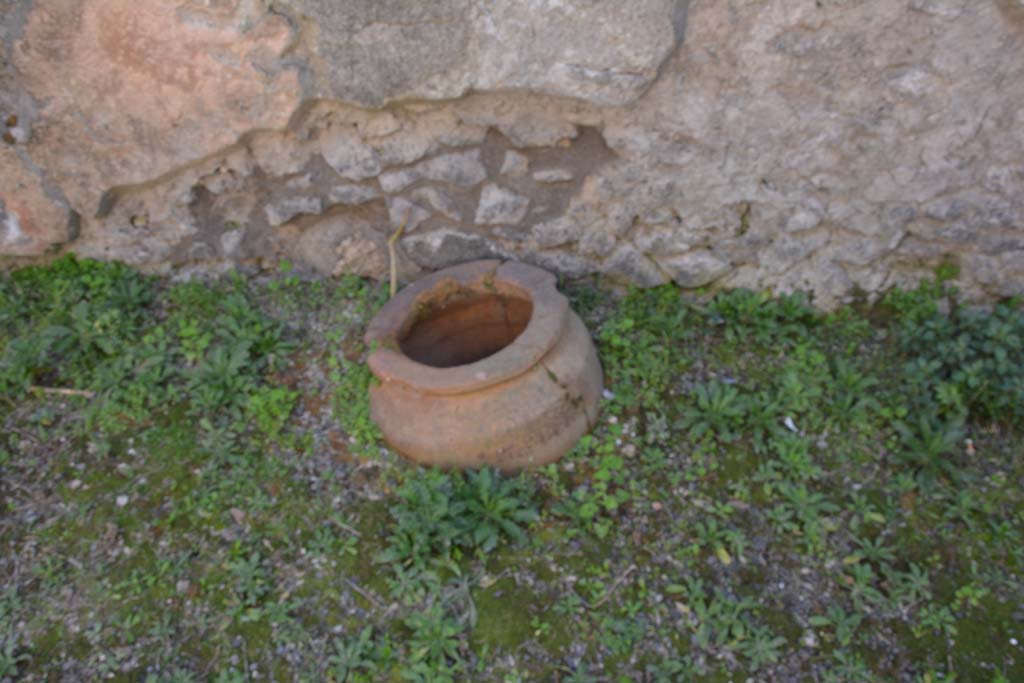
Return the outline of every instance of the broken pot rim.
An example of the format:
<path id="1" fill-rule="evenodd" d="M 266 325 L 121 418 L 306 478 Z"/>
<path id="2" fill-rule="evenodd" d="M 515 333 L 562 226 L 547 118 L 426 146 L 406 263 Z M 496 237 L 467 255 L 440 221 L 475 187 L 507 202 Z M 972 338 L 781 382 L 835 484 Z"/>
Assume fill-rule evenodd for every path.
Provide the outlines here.
<path id="1" fill-rule="evenodd" d="M 371 322 L 365 336 L 368 346 L 378 346 L 370 355 L 367 362 L 375 377 L 382 382 L 396 382 L 422 394 L 455 395 L 484 389 L 512 379 L 530 370 L 546 355 L 562 336 L 569 312 L 568 299 L 557 290 L 555 275 L 536 267 L 512 261 L 482 260 L 465 263 L 436 272 L 410 284 L 385 304 Z M 470 289 L 482 294 L 494 292 L 523 296 L 531 302 L 532 314 L 523 332 L 508 345 L 490 356 L 468 364 L 444 368 L 433 367 L 413 360 L 400 351 L 399 341 L 413 324 L 422 306 L 454 289 Z"/>

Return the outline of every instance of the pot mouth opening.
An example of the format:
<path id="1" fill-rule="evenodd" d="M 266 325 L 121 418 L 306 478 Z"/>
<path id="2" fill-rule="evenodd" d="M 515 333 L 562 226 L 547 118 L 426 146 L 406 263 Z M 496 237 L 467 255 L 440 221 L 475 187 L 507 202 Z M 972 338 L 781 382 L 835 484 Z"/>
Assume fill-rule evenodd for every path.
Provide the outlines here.
<path id="1" fill-rule="evenodd" d="M 444 301 L 429 305 L 423 309 L 398 341 L 402 353 L 410 359 L 427 366 L 438 368 L 452 368 L 477 362 L 493 355 L 512 344 L 527 328 L 533 313 L 533 303 L 527 298 L 504 292 L 481 293 L 470 289 L 461 289 L 456 296 L 445 297 Z"/>

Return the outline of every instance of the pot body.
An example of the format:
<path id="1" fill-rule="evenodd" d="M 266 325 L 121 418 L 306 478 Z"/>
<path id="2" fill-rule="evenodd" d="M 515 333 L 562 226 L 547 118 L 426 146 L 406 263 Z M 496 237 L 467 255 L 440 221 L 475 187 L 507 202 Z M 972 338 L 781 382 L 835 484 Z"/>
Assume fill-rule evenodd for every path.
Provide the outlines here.
<path id="1" fill-rule="evenodd" d="M 594 345 L 584 325 L 555 287 L 554 277 L 542 270 L 522 265 L 488 261 L 474 262 L 436 273 L 415 289 L 417 283 L 388 303 L 371 326 L 366 339 L 382 346 L 371 354 L 369 364 L 380 383 L 370 389 L 371 415 L 390 447 L 417 463 L 447 467 L 495 467 L 508 471 L 539 466 L 558 460 L 596 423 L 604 379 Z M 414 337 L 424 309 L 443 310 L 454 297 L 493 296 L 495 292 L 529 301 L 533 315 L 514 339 L 488 357 L 452 367 L 432 367 L 412 359 L 403 351 L 403 342 Z M 482 336 L 487 327 L 483 323 L 465 328 L 465 334 Z M 439 344 L 457 343 L 457 339 L 436 335 Z"/>

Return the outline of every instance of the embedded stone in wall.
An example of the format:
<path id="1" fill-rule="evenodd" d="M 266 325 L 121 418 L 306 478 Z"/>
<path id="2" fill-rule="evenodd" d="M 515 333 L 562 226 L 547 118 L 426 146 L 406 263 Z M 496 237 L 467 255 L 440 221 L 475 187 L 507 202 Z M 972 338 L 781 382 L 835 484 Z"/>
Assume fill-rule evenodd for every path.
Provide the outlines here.
<path id="1" fill-rule="evenodd" d="M 492 183 L 483 186 L 475 218 L 475 222 L 479 225 L 518 224 L 524 219 L 529 209 L 530 200 L 509 190 Z"/>
<path id="2" fill-rule="evenodd" d="M 519 177 L 524 176 L 528 173 L 529 167 L 529 159 L 524 155 L 513 150 L 508 150 L 505 154 L 501 168 L 501 174 L 513 177 Z"/>
<path id="3" fill-rule="evenodd" d="M 632 244 L 622 244 L 607 259 L 604 264 L 602 270 L 605 274 L 629 283 L 634 283 L 643 286 L 657 286 L 665 283 L 668 279 L 651 258 L 636 249 Z"/>
<path id="4" fill-rule="evenodd" d="M 425 186 L 418 188 L 411 193 L 411 197 L 418 202 L 431 208 L 452 222 L 460 223 L 462 219 L 461 211 L 455 201 L 436 187 Z"/>
<path id="5" fill-rule="evenodd" d="M 558 250 L 530 251 L 520 257 L 526 262 L 541 267 L 568 278 L 578 278 L 593 273 L 597 270 L 597 265 L 593 262 L 582 258 L 570 251 Z"/>
<path id="6" fill-rule="evenodd" d="M 347 132 L 332 137 L 322 141 L 321 153 L 328 164 L 342 177 L 351 180 L 365 180 L 379 175 L 382 169 L 381 161 L 376 151 L 371 147 L 363 143 L 360 138 Z"/>
<path id="7" fill-rule="evenodd" d="M 578 136 L 579 131 L 576 126 L 568 122 L 544 116 L 543 112 L 534 112 L 507 123 L 498 124 L 498 128 L 510 141 L 514 146 L 522 148 L 529 147 L 548 147 L 567 144 L 571 140 Z"/>
<path id="8" fill-rule="evenodd" d="M 322 210 L 322 203 L 318 197 L 306 196 L 284 197 L 266 205 L 265 212 L 268 223 L 272 226 L 278 226 L 302 214 L 319 214 Z"/>
<path id="9" fill-rule="evenodd" d="M 365 221 L 341 215 L 335 215 L 323 218 L 304 230 L 294 244 L 293 253 L 298 261 L 312 266 L 320 273 L 327 276 L 349 273 L 378 278 L 384 277 L 388 270 L 386 240 Z"/>
<path id="10" fill-rule="evenodd" d="M 535 224 L 531 230 L 531 235 L 533 239 L 540 247 L 545 249 L 564 245 L 577 240 L 581 233 L 580 225 L 564 217 L 560 217 L 551 221 Z"/>
<path id="11" fill-rule="evenodd" d="M 380 197 L 380 193 L 375 188 L 363 185 L 338 185 L 331 188 L 328 195 L 328 203 L 333 204 L 358 205 L 371 201 Z"/>
<path id="12" fill-rule="evenodd" d="M 416 168 L 421 177 L 438 182 L 445 182 L 464 187 L 471 187 L 483 181 L 487 176 L 486 170 L 481 162 L 478 149 L 465 152 L 455 153 L 438 156 L 420 163 Z"/>
<path id="13" fill-rule="evenodd" d="M 412 169 L 401 169 L 403 170 L 385 172 L 379 176 L 378 181 L 383 191 L 389 193 L 399 192 L 421 178 L 420 173 Z"/>
<path id="14" fill-rule="evenodd" d="M 421 235 L 415 235 L 403 240 L 403 249 L 415 263 L 424 268 L 435 270 L 466 261 L 504 256 L 492 243 L 480 236 L 447 229 L 442 229 Z"/>
<path id="15" fill-rule="evenodd" d="M 227 257 L 233 257 L 238 250 L 244 238 L 244 231 L 241 229 L 233 229 L 223 232 L 219 241 L 222 253 Z"/>
<path id="16" fill-rule="evenodd" d="M 380 175 L 379 182 L 384 191 L 390 193 L 398 192 L 421 180 L 449 183 L 463 187 L 471 187 L 483 181 L 487 176 L 486 170 L 480 161 L 479 149 L 461 152 L 441 155 L 421 162 L 412 167 L 387 172 Z"/>
<path id="17" fill-rule="evenodd" d="M 969 255 L 964 261 L 963 267 L 969 268 L 978 280 L 994 290 L 1000 297 L 1015 297 L 1024 296 L 1024 251 L 1017 251 L 996 256 Z"/>
<path id="18" fill-rule="evenodd" d="M 695 288 L 709 285 L 726 274 L 731 270 L 730 264 L 716 256 L 708 250 L 700 250 L 659 260 L 659 265 L 667 272 L 678 285 L 684 288 Z"/>

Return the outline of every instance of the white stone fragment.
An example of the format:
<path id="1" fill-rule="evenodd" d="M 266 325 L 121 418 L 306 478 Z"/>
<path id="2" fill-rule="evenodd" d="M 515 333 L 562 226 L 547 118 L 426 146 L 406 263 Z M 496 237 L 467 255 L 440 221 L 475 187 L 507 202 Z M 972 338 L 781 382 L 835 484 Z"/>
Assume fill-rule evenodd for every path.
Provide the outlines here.
<path id="1" fill-rule="evenodd" d="M 572 171 L 562 168 L 552 168 L 538 171 L 533 174 L 533 179 L 540 183 L 559 183 L 571 181 L 574 177 Z"/>

